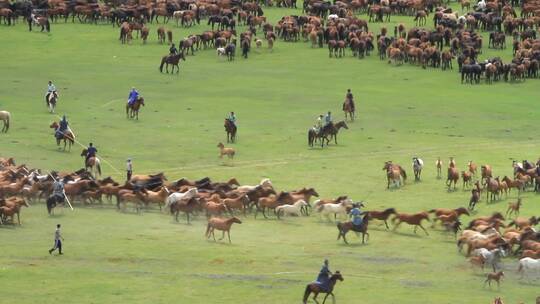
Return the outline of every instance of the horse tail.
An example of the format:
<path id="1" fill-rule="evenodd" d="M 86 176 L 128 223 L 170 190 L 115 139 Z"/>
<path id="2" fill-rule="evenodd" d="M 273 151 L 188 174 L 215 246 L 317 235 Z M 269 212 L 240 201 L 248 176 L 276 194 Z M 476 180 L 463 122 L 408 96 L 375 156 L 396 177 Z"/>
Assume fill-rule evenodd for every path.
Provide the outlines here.
<path id="1" fill-rule="evenodd" d="M 102 175 L 101 166 L 100 167 L 100 162 L 98 159 L 96 162 L 96 165 L 99 175 Z"/>
<path id="2" fill-rule="evenodd" d="M 159 68 L 160 72 L 162 72 L 163 67 L 166 61 L 166 57 L 163 57 Z"/>
<path id="3" fill-rule="evenodd" d="M 207 225 L 207 228 L 205 234 L 206 237 L 209 237 L 211 226 L 209 222 Z"/>
<path id="4" fill-rule="evenodd" d="M 400 166 L 399 167 L 401 171 L 401 175 L 402 175 L 404 180 L 408 179 L 407 178 L 407 175 L 405 170 Z"/>
<path id="5" fill-rule="evenodd" d="M 47 19 L 45 24 L 45 28 L 47 32 L 50 32 L 50 23 L 48 19 Z"/>
<path id="6" fill-rule="evenodd" d="M 306 287 L 303 298 L 303 303 L 307 303 L 307 300 L 311 292 L 310 285 L 308 285 L 310 284 L 306 285 Z"/>
<path id="7" fill-rule="evenodd" d="M 48 214 L 50 215 L 52 210 L 52 197 L 49 197 L 46 202 Z"/>
<path id="8" fill-rule="evenodd" d="M 434 213 L 437 211 L 434 209 L 432 209 L 427 212 L 429 213 Z"/>
<path id="9" fill-rule="evenodd" d="M 10 113 L 8 113 L 6 118 L 5 125 L 5 131 L 6 133 L 9 129 L 10 125 Z"/>
<path id="10" fill-rule="evenodd" d="M 518 269 L 518 273 L 522 273 L 524 270 L 523 263 L 521 262 L 520 261 Z"/>

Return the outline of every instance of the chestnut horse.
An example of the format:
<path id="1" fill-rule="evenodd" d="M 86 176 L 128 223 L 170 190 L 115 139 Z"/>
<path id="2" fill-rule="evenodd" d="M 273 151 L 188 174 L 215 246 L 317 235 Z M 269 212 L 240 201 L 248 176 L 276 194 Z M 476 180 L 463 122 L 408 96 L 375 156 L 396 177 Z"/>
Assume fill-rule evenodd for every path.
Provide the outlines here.
<path id="1" fill-rule="evenodd" d="M 397 164 L 393 164 L 391 161 L 387 161 L 382 169 L 382 170 L 386 170 L 387 180 L 387 190 L 388 188 L 389 190 L 391 181 L 398 187 L 400 187 L 402 182 L 401 178 L 403 178 L 403 185 L 407 177 L 406 172 L 401 166 Z"/>
<path id="2" fill-rule="evenodd" d="M 137 121 L 138 120 L 138 116 L 139 110 L 141 106 L 145 106 L 144 102 L 144 98 L 141 96 L 140 96 L 131 104 L 127 103 L 126 106 L 126 117 L 129 119 L 133 119 L 134 117 Z"/>
<path id="3" fill-rule="evenodd" d="M 354 121 L 355 115 L 355 106 L 353 101 L 348 98 L 344 101 L 342 108 L 345 116 L 345 120 L 347 120 L 348 115 L 350 119 L 352 121 Z"/>
<path id="4" fill-rule="evenodd" d="M 349 231 L 353 231 L 357 233 L 362 233 L 362 244 L 366 243 L 364 239 L 367 234 L 367 240 L 369 240 L 369 233 L 367 232 L 368 226 L 369 217 L 370 217 L 369 213 L 365 213 L 367 214 L 363 217 L 361 226 L 359 227 L 354 226 L 352 222 L 338 223 L 337 226 L 339 232 L 337 240 L 338 240 L 342 237 L 344 242 L 347 244 L 346 235 Z"/>
<path id="5" fill-rule="evenodd" d="M 415 234 L 418 227 L 419 227 L 427 234 L 425 235 L 429 235 L 425 228 L 421 225 L 422 220 L 426 219 L 424 220 L 430 221 L 429 217 L 427 212 L 419 212 L 421 213 L 411 214 L 404 214 L 396 213 L 395 217 L 392 220 L 393 225 L 397 219 L 398 222 L 395 225 L 393 230 L 395 231 L 399 226 L 402 222 L 415 226 L 414 228 L 414 232 Z"/>
<path id="6" fill-rule="evenodd" d="M 314 295 L 313 299 L 316 303 L 320 303 L 316 299 L 319 293 L 326 293 L 326 295 L 324 299 L 323 300 L 323 304 L 324 304 L 328 296 L 331 295 L 334 300 L 335 300 L 334 293 L 333 295 L 333 290 L 337 281 L 342 281 L 344 280 L 340 272 L 341 271 L 337 271 L 330 277 L 329 282 L 329 286 L 328 290 L 322 290 L 320 284 L 316 282 L 308 284 L 306 287 L 303 299 L 303 304 L 307 304 L 308 297 L 313 293 Z"/>
<path id="7" fill-rule="evenodd" d="M 64 132 L 63 133 L 61 138 L 58 138 L 55 136 L 57 142 L 57 146 L 60 146 L 61 139 L 62 140 L 64 141 L 64 152 L 66 149 L 66 144 L 68 144 L 68 151 L 70 151 L 71 147 L 74 143 L 74 135 L 70 129 L 68 129 Z M 59 128 L 59 124 L 57 122 L 53 122 L 49 127 L 55 130 L 55 133 L 58 128 Z"/>
<path id="8" fill-rule="evenodd" d="M 387 221 L 390 215 L 392 214 L 396 214 L 396 210 L 393 208 L 388 208 L 383 211 L 369 211 L 367 212 L 369 216 L 370 219 L 375 219 L 384 221 L 384 223 L 387 229 L 389 229 L 389 227 Z"/>
<path id="9" fill-rule="evenodd" d="M 229 243 L 231 243 L 230 234 L 230 229 L 233 223 L 236 223 L 241 224 L 242 222 L 241 220 L 235 217 L 233 217 L 228 219 L 214 218 L 209 219 L 208 222 L 207 229 L 205 234 L 207 238 L 209 238 L 211 234 L 215 242 L 216 241 L 214 233 L 215 228 L 216 229 L 222 231 L 222 236 L 220 240 L 224 239 L 225 232 L 227 232 Z"/>
<path id="10" fill-rule="evenodd" d="M 454 184 L 454 191 L 456 188 L 456 186 L 459 179 L 459 173 L 456 167 L 449 167 L 447 171 L 447 179 L 446 183 L 448 187 L 448 189 L 449 191 L 453 182 Z"/>

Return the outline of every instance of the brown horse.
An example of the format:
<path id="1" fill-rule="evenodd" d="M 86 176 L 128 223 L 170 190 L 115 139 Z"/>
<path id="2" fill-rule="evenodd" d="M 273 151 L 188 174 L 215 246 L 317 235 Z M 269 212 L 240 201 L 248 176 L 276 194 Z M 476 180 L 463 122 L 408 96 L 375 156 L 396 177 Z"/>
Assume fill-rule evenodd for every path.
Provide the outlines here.
<path id="1" fill-rule="evenodd" d="M 324 291 L 318 283 L 311 283 L 307 285 L 305 291 L 303 299 L 303 304 L 307 304 L 308 299 L 312 292 L 314 295 L 313 299 L 316 303 L 320 303 L 316 299 L 319 293 L 326 293 L 326 295 L 324 299 L 323 300 L 323 304 L 324 304 L 328 296 L 331 295 L 335 302 L 335 297 L 333 293 L 333 290 L 337 281 L 342 281 L 344 280 L 340 272 L 341 271 L 337 271 L 330 277 L 329 282 L 329 286 L 328 290 Z"/>
<path id="2" fill-rule="evenodd" d="M 492 201 L 498 199 L 500 193 L 499 188 L 499 183 L 495 180 L 490 177 L 487 177 L 486 180 L 485 184 L 486 192 L 486 196 L 487 202 Z"/>
<path id="3" fill-rule="evenodd" d="M 352 120 L 350 121 L 354 121 L 355 115 L 355 106 L 353 101 L 348 98 L 344 101 L 342 108 L 345 116 L 345 120 L 347 120 L 347 115 Z"/>
<path id="4" fill-rule="evenodd" d="M 348 129 L 349 129 L 348 126 L 345 121 L 340 121 L 334 124 L 333 123 L 333 128 L 330 128 L 329 133 L 330 137 L 330 141 L 333 137 L 336 145 L 337 145 L 337 135 L 339 131 L 341 128 Z M 329 142 L 327 139 L 327 146 Z"/>
<path id="5" fill-rule="evenodd" d="M 384 223 L 387 229 L 389 229 L 389 227 L 387 221 L 390 215 L 392 214 L 396 214 L 396 210 L 393 208 L 388 208 L 383 211 L 369 211 L 367 212 L 369 216 L 370 219 L 375 219 L 384 221 Z"/>
<path id="6" fill-rule="evenodd" d="M 387 161 L 382 169 L 382 170 L 386 170 L 387 180 L 387 189 L 391 188 L 390 187 L 390 183 L 392 182 L 398 187 L 400 187 L 402 182 L 404 184 L 407 177 L 406 172 L 401 166 L 397 164 L 393 164 L 392 161 Z"/>
<path id="7" fill-rule="evenodd" d="M 71 147 L 74 143 L 74 135 L 70 129 L 69 129 L 61 133 L 62 137 L 59 138 L 55 136 L 57 142 L 57 146 L 60 146 L 60 143 L 62 139 L 64 142 L 64 152 L 66 149 L 66 144 L 68 144 L 68 151 L 70 151 Z M 58 131 L 59 125 L 57 122 L 53 122 L 49 127 L 55 130 L 55 133 L 57 129 Z"/>
<path id="8" fill-rule="evenodd" d="M 222 236 L 220 240 L 224 239 L 225 232 L 227 232 L 229 243 L 231 243 L 230 234 L 230 230 L 233 223 L 236 223 L 241 224 L 242 222 L 241 220 L 235 217 L 231 217 L 233 218 L 226 219 L 216 218 L 212 218 L 208 220 L 207 229 L 205 234 L 207 238 L 209 238 L 211 234 L 215 242 L 216 241 L 214 233 L 215 228 L 216 229 L 222 231 Z"/>
<path id="9" fill-rule="evenodd" d="M 129 119 L 133 119 L 134 117 L 137 121 L 138 120 L 138 116 L 139 110 L 141 106 L 145 106 L 144 99 L 142 96 L 140 96 L 131 104 L 127 103 L 126 106 L 126 117 Z"/>
<path id="10" fill-rule="evenodd" d="M 504 278 L 504 273 L 503 271 L 499 271 L 495 273 L 491 273 L 487 274 L 485 282 L 484 281 L 484 285 L 485 287 L 486 283 L 491 287 L 491 282 L 494 281 L 497 283 L 498 288 L 500 288 L 500 282 L 502 278 L 503 276 Z"/>
<path id="11" fill-rule="evenodd" d="M 186 215 L 187 220 L 187 224 L 190 224 L 190 215 L 192 215 L 195 211 L 199 211 L 202 210 L 201 206 L 197 198 L 191 198 L 191 199 L 184 203 L 185 202 L 177 202 L 170 205 L 170 211 L 175 217 L 175 221 L 178 222 L 178 217 L 180 212 L 184 212 Z"/>
<path id="12" fill-rule="evenodd" d="M 236 139 L 237 127 L 235 123 L 228 119 L 225 119 L 224 123 L 224 127 L 226 132 L 227 138 L 227 143 L 232 142 L 230 143 L 234 143 Z"/>
<path id="13" fill-rule="evenodd" d="M 392 218 L 392 223 L 394 224 L 396 220 L 399 221 L 395 225 L 393 230 L 395 231 L 399 226 L 402 222 L 404 222 L 410 225 L 414 225 L 414 232 L 416 235 L 416 231 L 419 226 L 426 234 L 427 235 L 429 235 L 425 228 L 421 225 L 422 220 L 426 219 L 424 220 L 430 221 L 429 217 L 427 212 L 419 212 L 421 213 L 412 214 L 408 214 L 402 213 L 404 214 L 396 213 L 396 214 L 394 218 Z"/>
<path id="14" fill-rule="evenodd" d="M 517 202 L 509 203 L 506 211 L 506 215 L 507 217 L 513 214 L 516 216 L 518 216 L 520 211 L 520 208 L 522 204 L 522 199 L 520 198 L 518 198 Z"/>
<path id="15" fill-rule="evenodd" d="M 368 212 L 362 219 L 362 223 L 360 227 L 355 226 L 352 222 L 338 223 L 337 226 L 339 232 L 337 240 L 338 240 L 342 237 L 344 242 L 347 244 L 346 235 L 349 231 L 353 231 L 357 233 L 362 233 L 362 244 L 366 243 L 364 239 L 367 234 L 367 240 L 369 240 L 369 234 L 367 231 L 369 218 L 370 216 Z"/>
<path id="16" fill-rule="evenodd" d="M 481 181 L 484 182 L 487 178 L 491 178 L 492 176 L 492 170 L 490 166 L 488 165 L 482 165 L 481 168 Z"/>
<path id="17" fill-rule="evenodd" d="M 172 65 L 171 75 L 173 72 L 174 74 L 174 70 L 175 66 L 177 69 L 177 73 L 179 73 L 179 64 L 180 60 L 186 61 L 185 60 L 184 52 L 179 53 L 179 54 L 163 56 L 161 62 L 159 69 L 162 74 L 163 66 L 166 65 L 166 73 L 170 73 L 168 71 L 168 65 Z"/>
<path id="18" fill-rule="evenodd" d="M 472 186 L 472 173 L 468 171 L 462 171 L 461 174 L 463 182 L 463 189 L 464 191 L 466 186 L 468 187 Z"/>
<path id="19" fill-rule="evenodd" d="M 447 171 L 447 179 L 446 184 L 448 188 L 449 191 L 453 182 L 454 184 L 454 191 L 456 188 L 456 186 L 459 179 L 459 171 L 454 167 L 449 167 Z"/>

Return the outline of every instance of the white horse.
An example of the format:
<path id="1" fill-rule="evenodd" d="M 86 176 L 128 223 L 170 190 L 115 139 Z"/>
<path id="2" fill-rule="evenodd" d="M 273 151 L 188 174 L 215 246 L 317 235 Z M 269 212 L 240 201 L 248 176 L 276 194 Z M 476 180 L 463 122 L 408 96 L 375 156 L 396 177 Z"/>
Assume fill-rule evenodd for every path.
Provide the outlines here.
<path id="1" fill-rule="evenodd" d="M 342 216 L 346 217 L 347 213 L 347 207 L 348 207 L 352 206 L 352 202 L 353 203 L 351 199 L 348 199 L 336 204 L 324 204 L 319 206 L 316 210 L 316 211 L 320 213 L 321 217 L 324 216 L 328 219 L 330 214 L 334 214 L 334 219 L 336 220 L 338 215 L 342 215 Z"/>
<path id="2" fill-rule="evenodd" d="M 56 104 L 59 98 L 59 96 L 58 92 L 55 91 L 47 94 L 47 103 L 49 110 L 50 113 L 54 113 L 56 106 Z"/>
<path id="3" fill-rule="evenodd" d="M 247 192 L 253 190 L 258 186 L 262 186 L 264 188 L 271 188 L 272 186 L 272 182 L 267 178 L 264 179 L 263 178 L 259 184 L 259 185 L 252 186 L 250 185 L 239 186 L 237 189 L 239 191 L 243 192 Z"/>
<path id="4" fill-rule="evenodd" d="M 521 274 L 521 279 L 523 279 L 525 275 L 529 278 L 530 278 L 530 274 L 535 274 L 540 275 L 540 259 L 535 259 L 527 257 L 525 258 L 520 259 L 519 264 L 518 272 Z M 536 279 L 536 276 L 532 277 Z"/>
<path id="5" fill-rule="evenodd" d="M 280 215 L 284 215 L 301 216 L 301 211 L 303 207 L 307 207 L 309 205 L 303 200 L 298 200 L 298 201 L 291 205 L 282 205 L 275 208 L 278 219 L 280 218 Z"/>
<path id="6" fill-rule="evenodd" d="M 180 201 L 184 201 L 185 202 L 197 196 L 198 192 L 197 188 L 192 188 L 187 191 L 183 193 L 179 192 L 175 192 L 169 195 L 166 201 L 165 210 L 171 205 L 176 203 Z"/>
<path id="7" fill-rule="evenodd" d="M 339 17 L 337 14 L 329 14 L 327 18 L 328 21 L 334 21 L 340 18 Z"/>
<path id="8" fill-rule="evenodd" d="M 498 248 L 491 250 L 491 251 L 485 248 L 478 248 L 480 249 L 475 249 L 473 252 L 473 256 L 482 256 L 482 257 L 487 265 L 491 265 L 493 269 L 494 272 L 496 272 L 498 268 L 502 268 L 500 266 L 501 258 L 505 257 L 506 256 L 506 252 L 502 249 Z"/>
<path id="9" fill-rule="evenodd" d="M 217 53 L 218 57 L 224 57 L 226 55 L 226 51 L 224 47 L 221 47 L 217 48 Z"/>
<path id="10" fill-rule="evenodd" d="M 424 164 L 423 160 L 417 157 L 414 157 L 412 158 L 413 162 L 413 169 L 416 181 L 420 181 L 421 172 Z"/>
<path id="11" fill-rule="evenodd" d="M 10 118 L 11 114 L 9 112 L 5 111 L 0 111 L 0 120 L 4 121 L 3 122 L 3 127 L 1 131 L 5 133 L 7 133 L 10 125 Z"/>

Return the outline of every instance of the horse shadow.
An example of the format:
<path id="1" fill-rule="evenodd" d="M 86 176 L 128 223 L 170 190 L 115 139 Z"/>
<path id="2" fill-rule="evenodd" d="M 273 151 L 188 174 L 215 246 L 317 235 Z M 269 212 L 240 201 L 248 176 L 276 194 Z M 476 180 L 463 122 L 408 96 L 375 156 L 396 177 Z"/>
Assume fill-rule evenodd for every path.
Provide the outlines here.
<path id="1" fill-rule="evenodd" d="M 414 238 L 423 238 L 423 236 L 420 236 L 422 235 L 411 233 L 413 234 L 401 232 L 393 230 L 389 230 L 392 232 L 397 235 L 402 236 Z M 422 232 L 423 234 L 423 231 Z"/>

